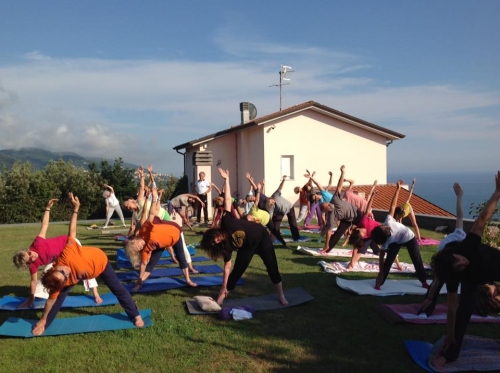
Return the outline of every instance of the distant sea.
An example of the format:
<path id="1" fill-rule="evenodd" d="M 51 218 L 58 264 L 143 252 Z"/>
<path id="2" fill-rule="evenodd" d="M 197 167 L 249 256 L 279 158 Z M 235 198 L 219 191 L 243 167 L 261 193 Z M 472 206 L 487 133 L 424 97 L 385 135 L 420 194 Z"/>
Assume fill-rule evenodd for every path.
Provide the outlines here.
<path id="1" fill-rule="evenodd" d="M 439 173 L 396 173 L 388 172 L 388 183 L 394 183 L 399 179 L 403 179 L 405 184 L 411 185 L 412 179 L 416 178 L 414 193 L 432 203 L 456 215 L 456 198 L 453 189 L 453 184 L 458 181 L 464 192 L 463 198 L 464 218 L 471 218 L 470 209 L 471 203 L 478 204 L 489 199 L 495 188 L 495 172 Z"/>

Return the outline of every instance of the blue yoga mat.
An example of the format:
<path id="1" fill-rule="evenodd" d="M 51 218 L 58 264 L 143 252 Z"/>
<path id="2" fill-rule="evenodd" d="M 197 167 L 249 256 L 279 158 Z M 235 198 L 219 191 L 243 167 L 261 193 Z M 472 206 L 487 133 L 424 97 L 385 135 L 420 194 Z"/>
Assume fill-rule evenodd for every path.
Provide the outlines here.
<path id="1" fill-rule="evenodd" d="M 146 280 L 145 282 L 137 293 L 144 293 L 151 292 L 162 291 L 186 287 L 188 286 L 184 279 L 166 277 L 161 278 Z M 221 276 L 202 276 L 200 277 L 192 278 L 192 281 L 196 283 L 199 286 L 221 286 L 223 277 Z M 136 284 L 128 284 L 124 286 L 130 291 Z M 240 285 L 244 283 L 242 279 L 241 279 L 236 283 Z"/>
<path id="2" fill-rule="evenodd" d="M 109 314 L 55 319 L 52 323 L 41 336 L 50 336 L 74 334 L 127 329 L 131 329 L 136 328 L 134 324 L 125 313 Z M 32 320 L 10 317 L 0 327 L 0 335 L 4 336 L 30 338 L 35 336 L 31 333 L 38 320 Z M 140 313 L 144 321 L 145 327 L 152 326 L 151 309 L 141 310 Z"/>
<path id="3" fill-rule="evenodd" d="M 127 258 L 127 261 L 117 261 L 116 264 L 116 268 L 120 269 L 127 268 L 132 268 L 133 266 Z M 203 256 L 193 256 L 195 257 L 191 257 L 192 262 L 200 262 L 211 261 L 211 259 Z M 166 265 L 175 264 L 174 260 L 168 259 L 161 259 L 158 263 L 157 265 Z"/>
<path id="4" fill-rule="evenodd" d="M 177 267 L 178 268 L 168 268 L 154 269 L 151 273 L 150 278 L 154 278 L 176 276 L 180 276 L 183 274 L 181 269 Z M 223 269 L 217 264 L 207 265 L 193 266 L 202 274 L 213 274 L 222 273 Z M 118 278 L 123 281 L 130 281 L 139 279 L 138 272 L 134 271 L 128 272 L 116 273 Z"/>
<path id="5" fill-rule="evenodd" d="M 408 340 L 404 342 L 407 349 L 414 361 L 422 368 L 428 372 L 435 372 L 428 366 L 427 361 L 428 357 L 430 354 L 433 347 L 433 344 L 426 342 L 420 341 Z"/>
<path id="6" fill-rule="evenodd" d="M 93 296 L 83 295 L 67 296 L 61 308 L 93 307 L 98 306 L 106 306 L 118 304 L 118 301 L 115 295 L 111 293 L 107 293 L 100 296 L 104 302 L 96 304 Z M 18 308 L 16 307 L 28 298 L 8 296 L 5 296 L 0 299 L 0 310 L 6 310 L 11 311 L 33 309 L 43 309 L 47 300 L 36 298 L 33 307 Z"/>
<path id="7" fill-rule="evenodd" d="M 295 242 L 304 242 L 311 241 L 311 239 L 309 237 L 305 236 L 300 236 L 300 238 L 296 241 Z M 294 242 L 293 239 L 285 236 L 284 241 L 288 243 L 290 242 Z M 281 244 L 281 242 L 277 239 L 273 241 L 273 244 Z"/>
<path id="8" fill-rule="evenodd" d="M 129 261 L 129 258 L 126 256 L 125 251 L 123 248 L 121 248 L 117 250 L 117 261 Z M 187 248 L 190 255 L 196 255 L 196 253 L 194 247 L 190 245 L 188 245 Z M 169 254 L 168 250 L 164 250 L 164 252 L 162 254 L 162 258 L 170 258 L 170 252 Z"/>

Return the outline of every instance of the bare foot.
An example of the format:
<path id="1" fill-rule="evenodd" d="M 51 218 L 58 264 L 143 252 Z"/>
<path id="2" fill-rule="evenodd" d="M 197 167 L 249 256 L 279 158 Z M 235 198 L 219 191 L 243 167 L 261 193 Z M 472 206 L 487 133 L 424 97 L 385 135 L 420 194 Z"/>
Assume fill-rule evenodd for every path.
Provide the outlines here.
<path id="1" fill-rule="evenodd" d="M 189 265 L 189 271 L 192 273 L 197 274 L 200 272 L 197 270 L 191 265 L 190 267 Z"/>
<path id="2" fill-rule="evenodd" d="M 351 262 L 350 264 L 349 262 L 348 268 L 347 266 L 347 270 L 352 270 L 354 267 Z"/>
<path id="3" fill-rule="evenodd" d="M 95 299 L 95 303 L 98 304 L 103 303 L 103 301 L 101 297 L 100 296 L 96 296 Z"/>
<path id="4" fill-rule="evenodd" d="M 135 285 L 131 290 L 131 292 L 136 292 L 143 286 L 139 284 Z"/>
<path id="5" fill-rule="evenodd" d="M 320 255 L 327 255 L 328 254 L 325 250 L 322 250 L 318 251 Z"/>
<path id="6" fill-rule="evenodd" d="M 145 325 L 143 320 L 141 316 L 139 315 L 137 316 L 136 316 L 134 320 L 134 324 L 137 328 L 141 328 Z"/>
<path id="7" fill-rule="evenodd" d="M 197 287 L 198 285 L 190 280 L 189 280 L 187 281 L 186 281 L 188 286 L 193 287 Z"/>
<path id="8" fill-rule="evenodd" d="M 287 306 L 289 303 L 285 297 L 284 294 L 283 295 L 279 295 L 278 299 L 279 299 L 280 304 L 284 305 L 282 306 Z"/>

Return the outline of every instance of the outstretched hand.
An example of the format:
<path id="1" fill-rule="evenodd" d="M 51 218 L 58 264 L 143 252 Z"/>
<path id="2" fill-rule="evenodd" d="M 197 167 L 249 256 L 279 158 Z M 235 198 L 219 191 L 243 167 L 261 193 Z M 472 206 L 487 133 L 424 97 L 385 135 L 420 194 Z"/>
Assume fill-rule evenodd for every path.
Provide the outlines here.
<path id="1" fill-rule="evenodd" d="M 247 171 L 245 175 L 246 177 L 246 178 L 250 180 L 251 176 L 252 175 L 248 172 Z"/>
<path id="2" fill-rule="evenodd" d="M 345 165 L 343 165 L 340 167 L 340 171 L 343 173 L 345 170 Z"/>
<path id="3" fill-rule="evenodd" d="M 55 203 L 59 201 L 59 199 L 50 199 L 47 204 L 46 207 L 46 208 L 50 209 L 53 205 Z"/>
<path id="4" fill-rule="evenodd" d="M 457 196 L 461 197 L 462 195 L 463 197 L 463 191 L 459 183 L 454 183 L 453 188 L 456 195 Z"/>
<path id="5" fill-rule="evenodd" d="M 328 175 L 331 176 L 333 175 L 332 171 L 328 171 Z"/>
<path id="6" fill-rule="evenodd" d="M 223 170 L 222 168 L 218 168 L 220 174 L 222 178 L 226 179 L 229 178 L 229 170 Z"/>
<path id="7" fill-rule="evenodd" d="M 77 196 L 74 196 L 72 192 L 69 192 L 68 194 L 70 201 L 75 209 L 79 208 L 80 204 L 80 202 Z"/>

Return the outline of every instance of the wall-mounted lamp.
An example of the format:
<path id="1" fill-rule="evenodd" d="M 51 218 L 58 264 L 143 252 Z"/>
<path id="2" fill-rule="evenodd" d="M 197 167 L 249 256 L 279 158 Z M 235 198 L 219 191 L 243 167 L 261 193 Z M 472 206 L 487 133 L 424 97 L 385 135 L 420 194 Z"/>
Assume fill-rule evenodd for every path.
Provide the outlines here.
<path id="1" fill-rule="evenodd" d="M 222 161 L 220 160 L 218 160 L 216 166 L 218 166 L 222 164 Z"/>
<path id="2" fill-rule="evenodd" d="M 270 129 L 274 130 L 275 129 L 275 125 L 273 125 L 275 124 L 271 125 Z"/>

